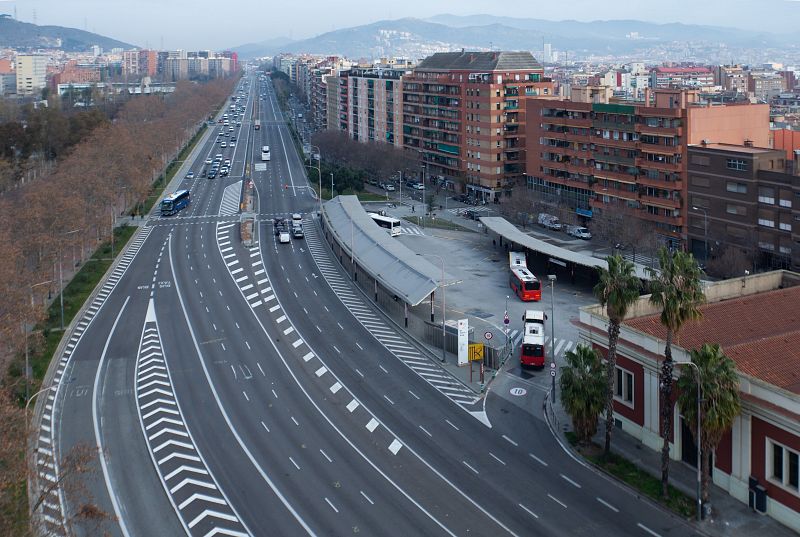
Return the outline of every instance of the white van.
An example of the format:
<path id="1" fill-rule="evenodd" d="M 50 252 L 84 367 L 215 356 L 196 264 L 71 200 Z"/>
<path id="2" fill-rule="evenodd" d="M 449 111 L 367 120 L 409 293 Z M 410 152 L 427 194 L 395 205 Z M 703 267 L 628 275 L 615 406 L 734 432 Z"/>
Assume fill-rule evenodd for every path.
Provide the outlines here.
<path id="1" fill-rule="evenodd" d="M 540 213 L 538 217 L 538 224 L 549 229 L 554 230 L 561 230 L 562 226 L 558 218 L 552 215 L 544 213 Z"/>

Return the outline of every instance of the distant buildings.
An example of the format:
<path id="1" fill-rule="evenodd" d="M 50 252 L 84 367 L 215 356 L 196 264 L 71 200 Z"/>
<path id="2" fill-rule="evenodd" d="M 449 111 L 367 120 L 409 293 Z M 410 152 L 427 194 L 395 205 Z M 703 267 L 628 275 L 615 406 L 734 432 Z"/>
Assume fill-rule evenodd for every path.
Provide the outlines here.
<path id="1" fill-rule="evenodd" d="M 686 87 L 699 88 L 714 87 L 714 76 L 711 70 L 706 67 L 656 67 L 651 70 L 650 88 Z"/>
<path id="2" fill-rule="evenodd" d="M 21 96 L 26 96 L 33 95 L 41 90 L 46 86 L 47 58 L 42 55 L 17 55 L 15 60 L 16 88 L 16 93 Z"/>

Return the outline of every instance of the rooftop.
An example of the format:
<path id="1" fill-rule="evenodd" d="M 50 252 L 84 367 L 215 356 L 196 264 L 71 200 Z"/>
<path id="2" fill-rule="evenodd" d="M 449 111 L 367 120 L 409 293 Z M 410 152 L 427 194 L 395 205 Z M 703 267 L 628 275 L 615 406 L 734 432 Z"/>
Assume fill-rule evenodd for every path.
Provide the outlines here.
<path id="1" fill-rule="evenodd" d="M 422 61 L 415 70 L 464 70 L 477 72 L 486 71 L 541 70 L 542 66 L 533 56 L 530 52 L 493 51 L 489 52 L 467 51 L 463 50 L 459 52 L 449 52 L 435 53 Z"/>
<path id="2" fill-rule="evenodd" d="M 800 307 L 800 286 L 787 287 L 708 303 L 700 308 L 703 316 L 700 320 L 686 323 L 677 335 L 676 344 L 685 349 L 696 349 L 707 343 L 719 343 L 727 355 L 734 360 L 740 372 L 796 394 L 800 394 Z M 666 331 L 660 322 L 658 313 L 625 320 L 624 325 L 663 340 L 666 336 Z"/>
<path id="3" fill-rule="evenodd" d="M 663 67 L 657 67 L 653 70 L 660 73 L 673 73 L 678 74 L 682 73 L 686 74 L 691 73 L 706 73 L 710 74 L 712 72 L 706 67 L 679 67 L 675 68 Z"/>
<path id="4" fill-rule="evenodd" d="M 708 143 L 704 144 L 693 144 L 689 146 L 690 148 L 705 149 L 709 149 L 739 153 L 757 154 L 769 153 L 782 150 L 776 150 L 776 149 L 760 147 L 721 143 Z"/>

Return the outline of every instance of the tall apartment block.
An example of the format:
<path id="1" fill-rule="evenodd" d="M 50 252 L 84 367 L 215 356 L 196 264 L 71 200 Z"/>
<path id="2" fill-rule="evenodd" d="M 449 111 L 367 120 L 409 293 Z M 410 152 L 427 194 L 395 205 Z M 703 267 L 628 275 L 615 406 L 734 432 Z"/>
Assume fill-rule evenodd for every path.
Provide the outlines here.
<path id="1" fill-rule="evenodd" d="M 525 127 L 526 103 L 542 95 L 553 95 L 553 83 L 543 77 L 543 68 L 529 52 L 462 52 L 437 53 L 427 58 L 402 79 L 402 144 L 405 149 L 419 152 L 428 176 L 451 190 L 464 183 L 467 193 L 484 200 L 499 201 L 502 193 L 510 196 L 512 187 L 523 176 L 525 168 Z"/>
<path id="2" fill-rule="evenodd" d="M 786 152 L 782 150 L 757 147 L 749 144 L 745 146 L 709 143 L 701 143 L 688 149 L 689 249 L 700 259 L 722 256 L 725 249 L 732 248 L 742 251 L 755 266 L 800 270 L 800 177 L 786 172 Z"/>
<path id="3" fill-rule="evenodd" d="M 645 222 L 651 225 L 662 240 L 680 248 L 686 243 L 687 149 L 689 145 L 703 142 L 742 144 L 746 141 L 757 146 L 767 146 L 769 142 L 769 105 L 735 104 L 714 106 L 699 101 L 697 90 L 677 89 L 648 90 L 644 101 L 616 101 L 609 98 L 611 92 L 589 87 L 572 93 L 572 100 L 532 99 L 527 101 L 528 123 L 527 183 L 529 188 L 554 201 L 566 204 L 587 221 L 599 213 L 624 214 L 633 224 Z"/>
<path id="4" fill-rule="evenodd" d="M 16 74 L 16 90 L 18 95 L 32 95 L 45 87 L 46 81 L 47 57 L 39 55 L 17 55 L 15 60 L 16 66 L 15 70 Z"/>

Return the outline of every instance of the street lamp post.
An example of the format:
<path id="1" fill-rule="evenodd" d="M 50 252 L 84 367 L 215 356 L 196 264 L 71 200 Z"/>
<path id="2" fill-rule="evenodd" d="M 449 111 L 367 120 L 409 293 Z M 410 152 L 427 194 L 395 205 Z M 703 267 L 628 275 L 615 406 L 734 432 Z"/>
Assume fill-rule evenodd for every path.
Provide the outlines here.
<path id="1" fill-rule="evenodd" d="M 318 158 L 316 167 L 309 165 L 309 167 L 318 171 L 319 185 L 319 204 L 320 208 L 319 209 L 321 214 L 322 200 L 322 190 L 321 167 L 321 158 L 320 151 L 318 146 L 310 145 L 309 143 L 309 148 L 313 150 L 316 149 L 316 154 Z"/>
<path id="2" fill-rule="evenodd" d="M 399 193 L 398 204 L 402 206 L 402 189 L 403 183 L 402 170 L 398 170 L 400 179 L 399 184 Z"/>
<path id="3" fill-rule="evenodd" d="M 37 396 L 46 391 L 57 388 L 58 384 L 53 384 L 38 391 L 31 396 L 26 398 L 27 399 L 24 411 L 25 415 L 25 426 L 26 436 L 28 433 L 28 409 L 30 404 Z"/>
<path id="4" fill-rule="evenodd" d="M 446 302 L 445 279 L 445 265 L 444 258 L 437 254 L 425 254 L 419 253 L 416 255 L 435 257 L 439 259 L 441 263 L 441 278 L 440 285 L 442 293 L 442 354 L 441 361 L 442 363 L 446 362 Z"/>
<path id="5" fill-rule="evenodd" d="M 553 374 L 555 371 L 555 340 L 554 321 L 555 317 L 554 310 L 554 285 L 557 278 L 556 274 L 549 274 L 548 279 L 550 283 L 551 291 L 551 389 L 553 396 L 553 402 L 555 402 L 555 375 Z"/>
<path id="6" fill-rule="evenodd" d="M 697 470 L 696 485 L 697 521 L 702 521 L 702 480 L 701 459 L 702 455 L 701 440 L 701 434 L 702 430 L 701 425 L 701 404 L 702 400 L 701 395 L 701 376 L 699 367 L 696 363 L 689 361 L 675 361 L 674 364 L 693 366 L 697 380 L 696 381 L 697 420 L 696 443 Z"/>
<path id="7" fill-rule="evenodd" d="M 708 262 L 708 214 L 706 209 L 698 206 L 692 206 L 692 209 L 696 211 L 702 211 L 704 215 L 704 252 L 705 250 L 704 258 L 704 262 L 707 266 Z"/>
<path id="8" fill-rule="evenodd" d="M 334 173 L 332 172 L 330 172 L 331 180 L 331 199 L 333 199 L 334 195 Z"/>

